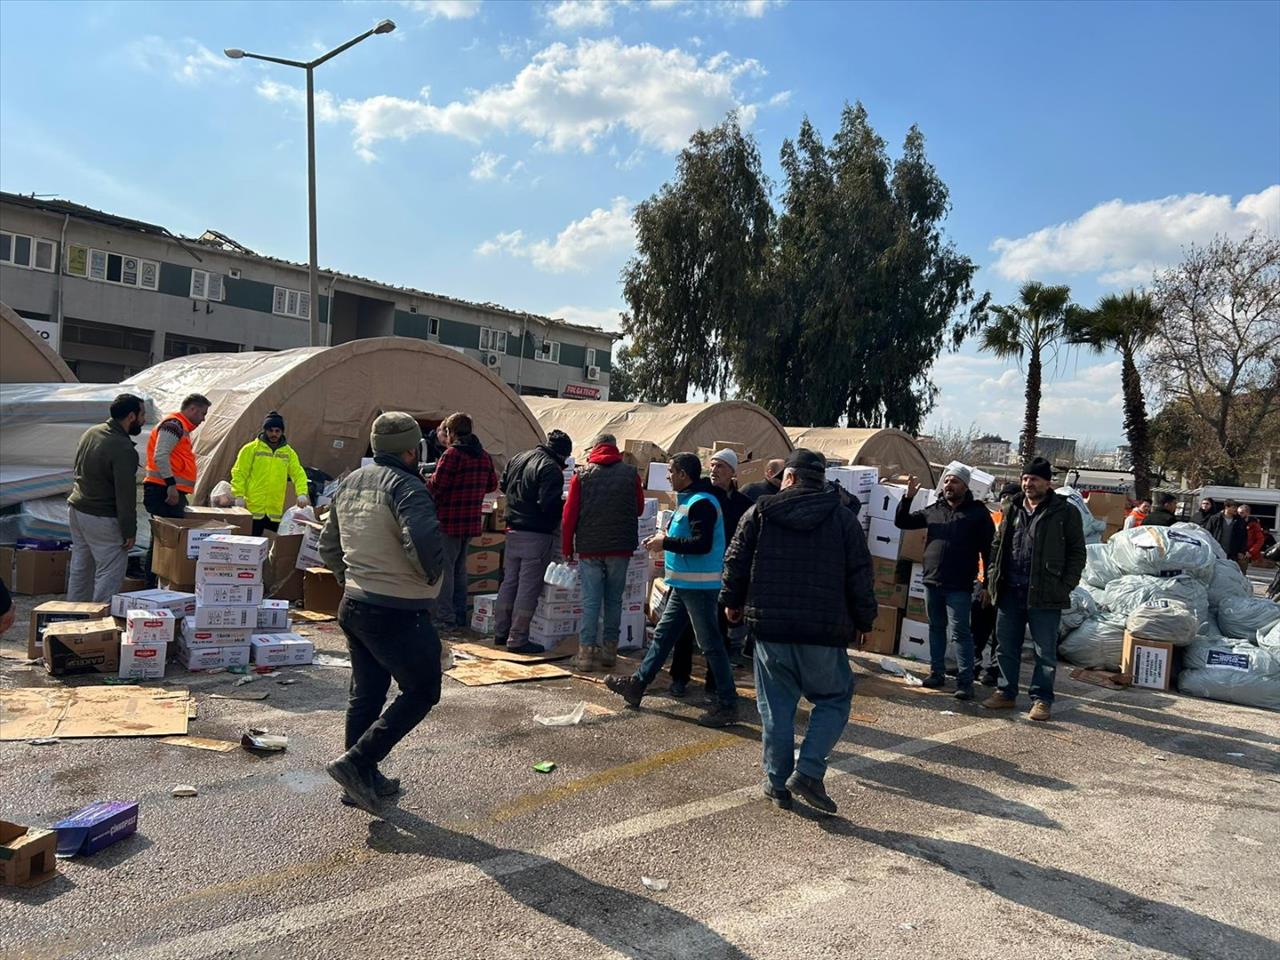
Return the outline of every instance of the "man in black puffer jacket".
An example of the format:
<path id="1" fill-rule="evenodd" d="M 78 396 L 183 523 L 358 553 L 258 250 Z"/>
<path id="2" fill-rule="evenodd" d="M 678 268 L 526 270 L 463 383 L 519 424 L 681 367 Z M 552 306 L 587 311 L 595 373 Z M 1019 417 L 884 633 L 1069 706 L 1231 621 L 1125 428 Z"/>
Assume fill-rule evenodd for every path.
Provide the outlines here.
<path id="1" fill-rule="evenodd" d="M 516 455 L 508 462 L 499 485 L 507 500 L 507 533 L 504 558 L 504 574 L 495 607 L 495 643 L 520 653 L 539 653 L 543 648 L 528 641 L 529 626 L 538 602 L 545 572 L 555 553 L 555 536 L 560 526 L 563 507 L 564 471 L 567 459 L 572 452 L 572 439 L 562 431 L 551 430 L 547 443 Z"/>
<path id="2" fill-rule="evenodd" d="M 825 487 L 825 457 L 800 448 L 787 461 L 780 494 L 761 498 L 744 516 L 727 552 L 720 601 L 731 624 L 746 620 L 755 643 L 757 702 L 762 721 L 766 797 L 788 810 L 793 792 L 819 810 L 834 814 L 836 806 L 823 787 L 828 757 L 847 725 L 854 683 L 846 648 L 871 629 L 878 611 L 872 583 L 870 556 L 862 529 L 853 512 L 843 507 L 837 493 Z M 801 695 L 814 704 L 806 735 L 795 759 L 794 716 Z"/>

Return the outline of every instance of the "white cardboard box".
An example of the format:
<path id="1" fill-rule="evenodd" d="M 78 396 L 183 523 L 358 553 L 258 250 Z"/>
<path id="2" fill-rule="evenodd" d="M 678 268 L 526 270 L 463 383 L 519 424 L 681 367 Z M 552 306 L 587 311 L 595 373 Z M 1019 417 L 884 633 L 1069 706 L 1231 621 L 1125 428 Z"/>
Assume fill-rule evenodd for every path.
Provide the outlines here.
<path id="1" fill-rule="evenodd" d="M 494 635 L 496 628 L 496 616 L 492 614 L 473 612 L 470 624 L 472 630 L 485 635 Z"/>
<path id="2" fill-rule="evenodd" d="M 530 621 L 530 637 L 547 638 L 559 638 L 574 635 L 579 631 L 581 620 L 576 617 L 569 617 L 552 619 L 535 614 Z"/>
<path id="3" fill-rule="evenodd" d="M 192 528 L 187 531 L 187 559 L 198 559 L 200 544 L 210 536 L 219 535 L 234 535 L 236 527 L 228 525 L 218 527 Z"/>
<path id="4" fill-rule="evenodd" d="M 573 588 L 556 587 L 549 584 L 544 584 L 542 590 L 540 601 L 548 603 L 581 603 L 582 594 L 580 585 Z"/>
<path id="5" fill-rule="evenodd" d="M 894 484 L 882 484 L 878 483 L 872 488 L 870 499 L 864 508 L 873 519 L 883 519 L 892 523 L 899 503 L 905 494 L 905 486 Z"/>
<path id="6" fill-rule="evenodd" d="M 646 483 L 646 490 L 662 492 L 671 492 L 672 488 L 670 483 L 668 463 L 651 462 L 649 466 Z"/>
<path id="7" fill-rule="evenodd" d="M 140 645 L 167 644 L 175 639 L 176 618 L 170 610 L 155 611 L 131 610 L 126 615 L 126 638 L 132 643 Z"/>
<path id="8" fill-rule="evenodd" d="M 643 648 L 645 641 L 646 618 L 642 609 L 639 613 L 624 613 L 620 624 L 619 641 L 619 650 L 631 650 Z"/>
<path id="9" fill-rule="evenodd" d="M 583 612 L 581 601 L 577 601 L 565 603 L 550 603 L 540 600 L 535 609 L 535 615 L 548 620 L 580 619 Z"/>
<path id="10" fill-rule="evenodd" d="M 239 605 L 252 607 L 253 620 L 250 625 L 256 626 L 256 611 L 263 600 L 264 588 L 262 584 L 229 584 L 213 583 L 198 585 L 196 589 L 198 604 L 202 606 L 235 606 Z"/>
<path id="11" fill-rule="evenodd" d="M 193 617 L 195 628 L 207 628 L 256 629 L 257 606 L 231 605 L 208 605 L 198 604 Z"/>
<path id="12" fill-rule="evenodd" d="M 204 646 L 188 647 L 181 643 L 178 648 L 178 659 L 187 670 L 221 669 L 237 666 L 248 666 L 250 659 L 250 645 L 246 643 L 239 646 Z"/>
<path id="13" fill-rule="evenodd" d="M 926 594 L 923 578 L 923 565 L 920 563 L 913 563 L 911 569 L 908 591 L 908 596 L 913 598 L 926 599 Z"/>
<path id="14" fill-rule="evenodd" d="M 118 594 L 112 597 L 111 612 L 113 616 L 123 618 L 127 616 L 129 610 L 167 610 L 177 617 L 193 614 L 196 603 L 196 595 L 189 593 L 156 589 Z"/>
<path id="15" fill-rule="evenodd" d="M 930 661 L 929 636 L 929 625 L 908 619 L 903 619 L 900 634 L 898 656 L 912 658 L 928 663 Z"/>
<path id="16" fill-rule="evenodd" d="M 323 525 L 319 523 L 304 522 L 305 531 L 304 538 L 299 550 L 295 568 L 301 570 L 325 566 L 319 554 L 319 540 Z"/>
<path id="17" fill-rule="evenodd" d="M 474 614 L 491 617 L 496 615 L 497 593 L 481 594 L 472 597 Z"/>
<path id="18" fill-rule="evenodd" d="M 263 569 L 261 564 L 252 565 L 227 564 L 198 561 L 196 565 L 196 586 L 217 584 L 230 585 L 242 584 L 247 585 L 263 584 Z"/>
<path id="19" fill-rule="evenodd" d="M 164 677 L 168 646 L 166 642 L 154 643 L 140 643 L 131 641 L 127 637 L 121 640 L 118 675 L 123 678 L 140 679 L 156 679 Z"/>
<path id="20" fill-rule="evenodd" d="M 256 626 L 258 633 L 275 633 L 288 631 L 290 623 L 289 618 L 290 603 L 286 600 L 269 600 L 262 601 L 258 608 Z"/>
<path id="21" fill-rule="evenodd" d="M 251 537 L 227 535 L 216 535 L 205 538 L 201 543 L 198 560 L 207 563 L 245 565 L 260 565 L 266 560 L 269 548 L 269 541 L 264 537 Z"/>
<path id="22" fill-rule="evenodd" d="M 656 522 L 659 506 L 659 501 L 655 498 L 645 498 L 644 505 L 644 511 L 640 519 L 651 519 Z"/>
<path id="23" fill-rule="evenodd" d="M 303 665 L 311 663 L 314 655 L 314 643 L 290 632 L 281 634 L 253 635 L 250 639 L 253 663 L 263 666 Z"/>
<path id="24" fill-rule="evenodd" d="M 899 552 L 901 536 L 901 531 L 894 525 L 893 521 L 879 518 L 871 518 L 867 537 L 869 551 L 873 556 L 885 559 L 896 560 Z"/>
<path id="25" fill-rule="evenodd" d="M 196 626 L 194 617 L 187 617 L 182 622 L 182 643 L 188 646 L 249 646 L 250 637 L 255 630 L 249 627 L 238 628 L 210 627 L 201 628 Z"/>

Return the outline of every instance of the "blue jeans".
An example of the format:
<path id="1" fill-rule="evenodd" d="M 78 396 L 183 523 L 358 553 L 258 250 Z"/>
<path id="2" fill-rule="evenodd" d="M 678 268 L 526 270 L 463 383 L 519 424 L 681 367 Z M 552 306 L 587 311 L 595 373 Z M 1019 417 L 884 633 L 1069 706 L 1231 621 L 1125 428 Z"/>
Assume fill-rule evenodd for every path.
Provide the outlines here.
<path id="1" fill-rule="evenodd" d="M 673 588 L 644 659 L 635 676 L 646 686 L 652 683 L 668 658 L 677 640 L 691 622 L 697 643 L 706 659 L 716 686 L 715 695 L 720 705 L 728 707 L 736 704 L 737 696 L 731 666 L 720 632 L 717 615 L 718 603 L 718 589 L 691 589 L 677 587 Z"/>
<path id="2" fill-rule="evenodd" d="M 973 685 L 975 656 L 970 622 L 971 606 L 971 590 L 951 591 L 926 585 L 926 606 L 929 620 L 930 664 L 931 674 L 941 677 L 945 675 L 945 655 L 949 637 L 956 644 L 958 665 L 957 686 L 962 689 Z"/>
<path id="3" fill-rule="evenodd" d="M 755 675 L 758 707 L 762 722 L 763 763 L 770 784 L 782 789 L 793 770 L 819 780 L 825 776 L 828 758 L 847 725 L 854 688 L 854 678 L 845 648 L 757 641 L 755 645 Z M 802 695 L 813 704 L 806 733 L 796 761 L 794 738 L 795 712 Z"/>
<path id="4" fill-rule="evenodd" d="M 1048 705 L 1053 703 L 1057 656 L 1057 640 L 1061 616 L 1061 610 L 1040 608 L 1028 609 L 1025 604 L 1025 597 L 1012 588 L 1008 588 L 1010 592 L 1000 598 L 996 631 L 998 664 L 1000 672 L 999 690 L 1007 698 L 1016 699 L 1019 686 L 1021 655 L 1026 629 L 1030 629 L 1035 658 L 1029 693 L 1032 701 L 1041 701 Z"/>
<path id="5" fill-rule="evenodd" d="M 619 637 L 622 598 L 625 590 L 629 556 L 583 558 L 578 562 L 583 598 L 583 618 L 579 642 L 580 647 L 592 647 L 604 643 L 616 645 Z M 603 603 L 603 633 L 598 639 L 597 632 Z"/>
<path id="6" fill-rule="evenodd" d="M 466 569 L 468 538 L 441 534 L 444 562 L 440 594 L 433 603 L 435 622 L 442 629 L 463 628 L 469 626 L 466 615 L 468 579 Z"/>

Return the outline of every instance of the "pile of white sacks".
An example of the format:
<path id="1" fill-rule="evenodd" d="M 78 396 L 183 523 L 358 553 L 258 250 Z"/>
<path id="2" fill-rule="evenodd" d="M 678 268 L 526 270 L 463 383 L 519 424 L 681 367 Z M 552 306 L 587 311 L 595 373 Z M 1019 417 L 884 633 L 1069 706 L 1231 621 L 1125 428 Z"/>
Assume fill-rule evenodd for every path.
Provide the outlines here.
<path id="1" fill-rule="evenodd" d="M 1199 525 L 1179 522 L 1171 527 L 1140 527 L 1115 533 L 1107 543 L 1088 543 L 1086 568 L 1080 586 L 1073 591 L 1071 608 L 1063 613 L 1059 651 L 1062 658 L 1082 667 L 1119 670 L 1125 630 L 1186 648 L 1177 687 L 1184 693 L 1280 711 L 1280 603 L 1253 596 L 1251 583 Z"/>

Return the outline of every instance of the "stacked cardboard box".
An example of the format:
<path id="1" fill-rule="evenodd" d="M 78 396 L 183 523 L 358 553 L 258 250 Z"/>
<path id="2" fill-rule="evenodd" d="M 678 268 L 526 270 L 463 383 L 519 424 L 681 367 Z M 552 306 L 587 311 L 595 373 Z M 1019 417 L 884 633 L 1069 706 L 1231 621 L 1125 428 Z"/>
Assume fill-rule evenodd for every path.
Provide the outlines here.
<path id="1" fill-rule="evenodd" d="M 138 679 L 158 679 L 164 676 L 170 642 L 175 639 L 175 630 L 177 619 L 171 610 L 165 609 L 154 611 L 131 609 L 126 614 L 126 631 L 120 645 L 118 675 L 123 678 Z"/>
<path id="2" fill-rule="evenodd" d="M 67 549 L 48 550 L 38 549 L 21 549 L 7 546 L 0 548 L 0 575 L 12 593 L 26 595 L 59 594 L 65 593 L 71 552 Z"/>
<path id="3" fill-rule="evenodd" d="M 866 510 L 870 517 L 868 545 L 873 558 L 873 586 L 881 609 L 873 635 L 878 647 L 887 646 L 889 622 L 895 623 L 898 655 L 927 658 L 928 627 L 924 593 L 922 565 L 926 530 L 905 531 L 897 529 L 894 520 L 898 506 L 907 491 L 904 485 L 876 483 L 873 488 Z M 921 489 L 912 503 L 912 510 L 922 510 L 936 499 L 935 491 Z M 879 648 L 875 652 L 890 652 Z"/>
<path id="4" fill-rule="evenodd" d="M 468 540 L 466 561 L 468 582 L 468 594 L 476 595 L 496 592 L 501 583 L 506 537 L 505 532 L 486 532 Z"/>
<path id="5" fill-rule="evenodd" d="M 872 556 L 884 559 L 922 561 L 925 541 L 924 529 L 910 531 L 898 530 L 894 522 L 897 508 L 906 491 L 905 486 L 894 484 L 876 484 L 872 489 L 870 503 L 863 507 L 869 518 L 868 533 L 868 545 Z M 935 491 L 921 489 L 912 503 L 912 510 L 922 510 L 936 499 Z"/>
<path id="6" fill-rule="evenodd" d="M 120 661 L 120 633 L 115 620 L 109 616 L 96 620 L 64 621 L 50 624 L 44 628 L 42 636 L 42 651 L 46 672 L 56 676 L 92 673 L 117 673 Z"/>
<path id="7" fill-rule="evenodd" d="M 86 603 L 77 603 L 65 601 L 48 601 L 33 608 L 29 622 L 27 649 L 27 658 L 33 660 L 43 656 L 43 634 L 46 627 L 56 622 L 98 620 L 109 615 L 111 608 L 109 604 Z"/>
<path id="8" fill-rule="evenodd" d="M 573 588 L 558 587 L 545 583 L 530 624 L 529 641 L 546 649 L 550 649 L 569 637 L 576 636 L 580 630 L 582 614 L 582 598 L 580 581 Z"/>
<path id="9" fill-rule="evenodd" d="M 827 471 L 827 480 L 838 484 L 848 493 L 856 497 L 861 505 L 858 516 L 865 534 L 869 531 L 871 516 L 869 508 L 879 476 L 879 468 L 866 466 L 830 466 Z"/>
<path id="10" fill-rule="evenodd" d="M 251 639 L 258 627 L 259 609 L 263 602 L 263 566 L 267 558 L 269 543 L 266 538 L 218 534 L 203 539 L 199 546 L 195 580 L 196 606 L 192 615 L 184 619 L 182 641 L 179 646 L 179 658 L 188 669 L 209 669 L 248 665 L 252 646 Z"/>
<path id="11" fill-rule="evenodd" d="M 496 624 L 496 609 L 497 593 L 477 594 L 472 597 L 472 607 L 471 628 L 477 632 L 488 635 L 494 635 Z"/>
<path id="12" fill-rule="evenodd" d="M 1112 535 L 1122 529 L 1128 512 L 1128 501 L 1125 495 L 1099 492 L 1092 492 L 1085 499 L 1086 505 L 1095 519 L 1103 520 L 1107 525 L 1102 537 L 1103 542 L 1108 541 Z"/>

